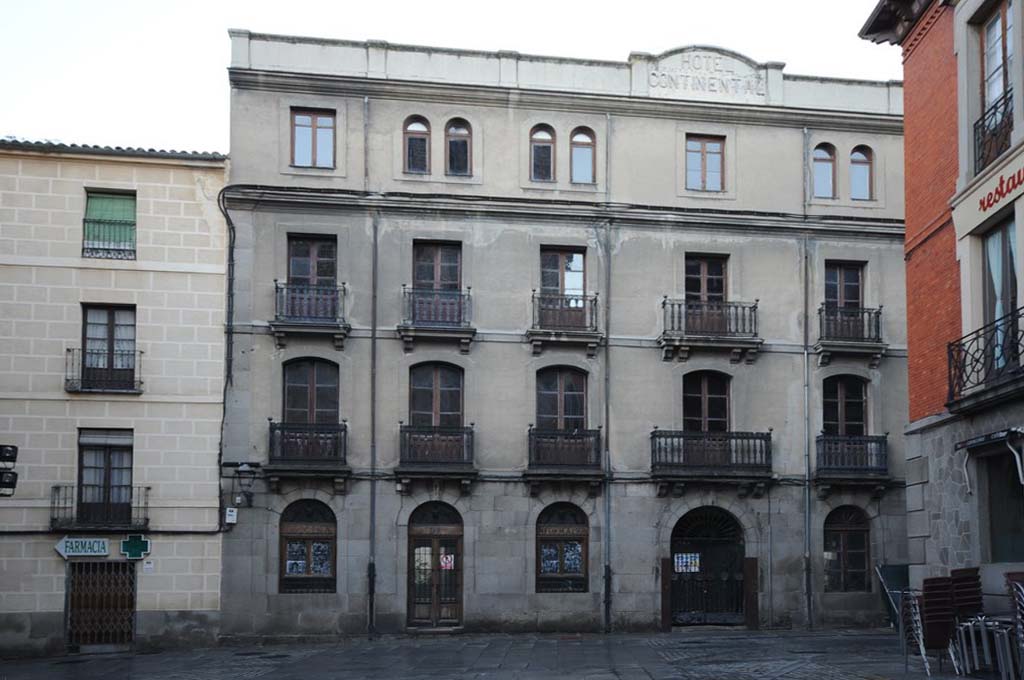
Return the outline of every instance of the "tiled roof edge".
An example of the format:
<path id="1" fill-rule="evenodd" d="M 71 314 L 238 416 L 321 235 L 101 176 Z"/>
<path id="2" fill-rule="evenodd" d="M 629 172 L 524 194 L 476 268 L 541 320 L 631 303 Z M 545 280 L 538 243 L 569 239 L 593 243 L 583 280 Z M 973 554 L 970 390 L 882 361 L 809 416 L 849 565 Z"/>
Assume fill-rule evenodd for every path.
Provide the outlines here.
<path id="1" fill-rule="evenodd" d="M 45 153 L 63 153 L 128 157 L 141 157 L 180 160 L 211 161 L 218 162 L 227 160 L 228 156 L 217 152 L 150 149 L 146 149 L 134 147 L 104 146 L 84 144 L 69 144 L 52 141 L 33 141 L 7 137 L 0 139 L 0 149 L 10 150 L 31 151 Z"/>

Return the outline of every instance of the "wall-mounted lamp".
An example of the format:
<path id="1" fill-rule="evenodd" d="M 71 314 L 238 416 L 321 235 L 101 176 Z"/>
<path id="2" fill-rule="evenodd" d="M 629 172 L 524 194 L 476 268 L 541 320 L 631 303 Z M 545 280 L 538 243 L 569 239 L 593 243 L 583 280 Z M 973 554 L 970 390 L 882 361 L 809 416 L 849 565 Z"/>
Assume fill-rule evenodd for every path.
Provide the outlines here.
<path id="1" fill-rule="evenodd" d="M 236 469 L 236 478 L 247 507 L 253 507 L 253 493 L 252 488 L 254 484 L 256 475 L 256 470 L 248 463 L 240 463 Z"/>

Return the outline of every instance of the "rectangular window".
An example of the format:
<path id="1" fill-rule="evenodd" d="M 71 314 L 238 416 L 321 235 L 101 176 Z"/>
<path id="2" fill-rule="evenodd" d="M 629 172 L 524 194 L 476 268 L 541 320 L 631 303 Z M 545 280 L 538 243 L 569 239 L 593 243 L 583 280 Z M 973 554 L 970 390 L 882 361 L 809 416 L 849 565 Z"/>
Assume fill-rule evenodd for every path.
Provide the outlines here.
<path id="1" fill-rule="evenodd" d="M 826 262 L 825 301 L 826 308 L 860 308 L 862 304 L 862 280 L 863 264 L 857 263 Z"/>
<path id="2" fill-rule="evenodd" d="M 1012 3 L 1008 1 L 999 3 L 988 20 L 983 25 L 983 55 L 983 107 L 986 109 L 999 101 L 1001 97 L 1011 89 L 1010 76 L 1012 72 L 1013 50 L 1013 36 Z"/>
<path id="3" fill-rule="evenodd" d="M 292 140 L 292 165 L 297 167 L 334 168 L 335 130 L 335 113 L 331 111 L 322 111 L 293 109 L 291 116 Z"/>
<path id="4" fill-rule="evenodd" d="M 686 190 L 717 192 L 723 191 L 723 178 L 725 137 L 714 137 L 687 135 L 686 140 Z"/>
<path id="5" fill-rule="evenodd" d="M 1008 452 L 989 456 L 979 459 L 979 463 L 984 465 L 987 481 L 987 504 L 991 558 L 991 562 L 1017 562 L 1024 561 L 1024 488 L 1020 483 L 1017 469 L 1012 455 Z"/>
<path id="6" fill-rule="evenodd" d="M 79 470 L 77 516 L 78 523 L 105 526 L 130 524 L 132 517 L 132 470 L 133 430 L 80 429 L 79 434 Z"/>
<path id="7" fill-rule="evenodd" d="M 101 390 L 131 390 L 137 388 L 135 373 L 137 353 L 135 343 L 135 308 L 131 306 L 83 305 L 83 332 L 82 385 L 84 389 Z"/>
<path id="8" fill-rule="evenodd" d="M 1018 305 L 1017 284 L 1015 267 L 1016 259 L 1016 229 L 1014 220 L 1010 220 L 986 233 L 983 238 L 984 284 L 984 320 L 987 325 L 1015 310 Z"/>
<path id="9" fill-rule="evenodd" d="M 727 258 L 719 256 L 687 255 L 685 261 L 685 295 L 687 301 L 722 302 L 726 301 L 726 272 Z"/>
<path id="10" fill-rule="evenodd" d="M 83 245 L 82 256 L 91 258 L 136 259 L 136 197 L 134 193 L 100 192 L 88 191 L 86 197 L 86 208 L 83 223 Z"/>

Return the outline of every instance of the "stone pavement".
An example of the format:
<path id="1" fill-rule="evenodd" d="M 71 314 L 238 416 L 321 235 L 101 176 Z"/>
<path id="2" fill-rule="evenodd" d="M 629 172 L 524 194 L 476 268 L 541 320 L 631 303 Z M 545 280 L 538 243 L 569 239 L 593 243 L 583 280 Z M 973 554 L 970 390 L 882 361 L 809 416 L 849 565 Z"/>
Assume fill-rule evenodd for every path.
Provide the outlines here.
<path id="1" fill-rule="evenodd" d="M 234 647 L 140 654 L 80 656 L 0 662 L 0 680 L 207 680 L 267 678 L 275 680 L 436 679 L 442 678 L 572 680 L 687 680 L 694 679 L 725 680 L 871 680 L 926 677 L 919 659 L 911 659 L 910 673 L 906 675 L 896 636 L 889 631 L 771 632 L 756 633 L 707 628 L 660 634 L 568 635 L 541 634 L 386 637 L 375 640 L 353 639 L 332 643 Z M 941 675 L 933 660 L 933 679 L 955 678 L 947 662 Z"/>

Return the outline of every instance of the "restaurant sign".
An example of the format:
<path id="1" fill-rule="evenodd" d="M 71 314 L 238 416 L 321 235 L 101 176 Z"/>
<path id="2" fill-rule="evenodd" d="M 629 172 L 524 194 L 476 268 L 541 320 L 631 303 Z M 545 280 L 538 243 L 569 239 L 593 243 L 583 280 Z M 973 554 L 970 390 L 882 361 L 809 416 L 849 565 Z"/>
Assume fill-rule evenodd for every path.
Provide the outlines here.
<path id="1" fill-rule="evenodd" d="M 1000 174 L 997 180 L 993 180 L 992 188 L 979 198 L 979 208 L 983 214 L 993 208 L 1005 199 L 1015 195 L 1024 185 L 1024 167 L 1019 167 L 1016 171 Z"/>

